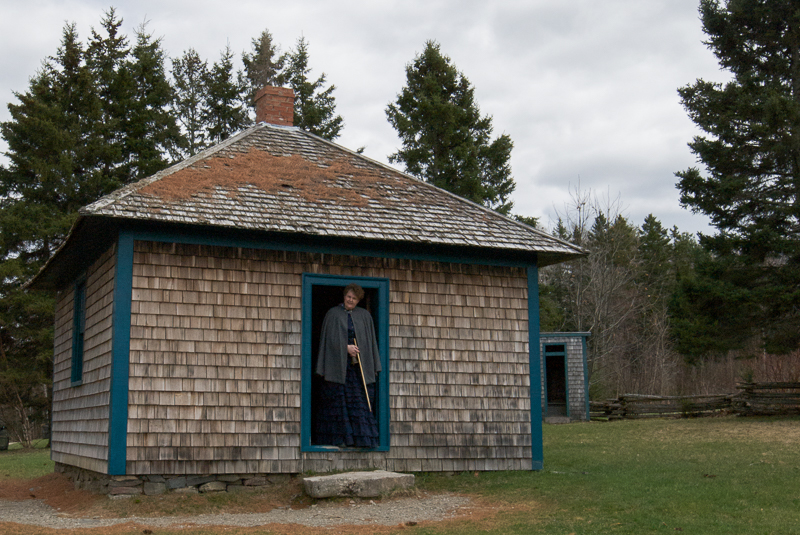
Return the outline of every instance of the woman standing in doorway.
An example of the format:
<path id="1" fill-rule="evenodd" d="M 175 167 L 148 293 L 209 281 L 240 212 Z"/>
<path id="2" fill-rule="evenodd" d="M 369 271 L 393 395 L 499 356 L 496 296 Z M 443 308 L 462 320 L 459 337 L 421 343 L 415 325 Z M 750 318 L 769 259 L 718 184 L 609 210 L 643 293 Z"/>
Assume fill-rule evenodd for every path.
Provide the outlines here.
<path id="1" fill-rule="evenodd" d="M 330 309 L 325 316 L 322 327 L 316 373 L 323 376 L 321 402 L 317 419 L 316 443 L 344 447 L 375 448 L 380 444 L 374 411 L 375 385 L 381 364 L 372 317 L 368 311 L 356 306 L 364 296 L 364 291 L 358 284 L 350 284 L 344 288 L 344 302 Z"/>

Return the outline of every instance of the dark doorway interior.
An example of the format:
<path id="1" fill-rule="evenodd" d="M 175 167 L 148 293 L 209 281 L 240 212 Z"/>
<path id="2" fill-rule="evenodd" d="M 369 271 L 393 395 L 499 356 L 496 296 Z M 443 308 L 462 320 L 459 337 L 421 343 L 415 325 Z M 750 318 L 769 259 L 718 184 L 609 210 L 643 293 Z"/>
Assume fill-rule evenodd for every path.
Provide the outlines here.
<path id="1" fill-rule="evenodd" d="M 315 374 L 322 324 L 325 316 L 330 308 L 340 305 L 343 301 L 343 292 L 345 285 L 340 286 L 315 284 L 312 288 L 311 325 L 311 378 L 312 382 L 311 395 L 311 444 L 316 445 L 327 445 L 318 443 L 315 435 L 316 425 L 319 410 L 322 377 Z M 376 330 L 376 336 L 379 327 L 376 317 L 378 294 L 377 288 L 365 288 L 365 297 L 359 302 L 358 306 L 366 309 L 372 315 Z M 376 417 L 380 414 L 375 410 Z M 376 399 L 378 399 L 378 394 L 376 389 Z"/>
<path id="2" fill-rule="evenodd" d="M 565 349 L 563 345 L 547 345 L 545 352 L 546 399 L 547 405 L 547 412 L 546 416 L 567 416 L 567 387 L 565 357 Z"/>

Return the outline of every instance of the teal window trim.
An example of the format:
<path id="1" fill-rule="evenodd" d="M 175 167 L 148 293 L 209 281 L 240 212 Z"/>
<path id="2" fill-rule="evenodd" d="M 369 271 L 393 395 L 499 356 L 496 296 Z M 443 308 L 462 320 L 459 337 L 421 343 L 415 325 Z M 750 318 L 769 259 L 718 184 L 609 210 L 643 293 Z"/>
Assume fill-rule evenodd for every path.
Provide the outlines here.
<path id="1" fill-rule="evenodd" d="M 541 373 L 541 364 L 539 302 L 538 279 L 538 266 L 534 264 L 527 267 L 528 289 L 528 322 L 530 391 L 531 426 L 532 470 L 543 470 L 543 441 Z"/>
<path id="2" fill-rule="evenodd" d="M 338 447 L 311 445 L 311 379 L 313 372 L 311 368 L 312 358 L 311 350 L 312 346 L 312 288 L 317 285 L 334 286 L 344 286 L 350 283 L 356 283 L 366 289 L 378 289 L 378 304 L 376 321 L 378 333 L 378 343 L 383 371 L 378 375 L 377 410 L 379 437 L 379 447 L 367 451 L 389 451 L 390 443 L 389 418 L 389 301 L 390 279 L 381 278 L 303 273 L 302 278 L 302 313 L 301 406 L 301 452 L 323 452 L 340 451 Z"/>
<path id="3" fill-rule="evenodd" d="M 71 386 L 78 386 L 82 384 L 83 377 L 84 355 L 84 349 L 86 322 L 86 279 L 84 275 L 75 282 L 73 293 L 73 318 L 71 368 Z"/>
<path id="4" fill-rule="evenodd" d="M 133 256 L 134 235 L 123 230 L 118 234 L 114 284 L 112 338 L 112 358 L 110 394 L 108 452 L 108 475 L 126 475 L 128 404 L 130 348 Z"/>

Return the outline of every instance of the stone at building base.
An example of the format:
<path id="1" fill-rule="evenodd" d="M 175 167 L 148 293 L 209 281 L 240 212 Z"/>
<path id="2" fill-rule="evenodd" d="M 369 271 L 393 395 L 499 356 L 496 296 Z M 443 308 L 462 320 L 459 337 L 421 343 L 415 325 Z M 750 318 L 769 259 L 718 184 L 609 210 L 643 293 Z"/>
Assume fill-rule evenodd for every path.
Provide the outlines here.
<path id="1" fill-rule="evenodd" d="M 173 488 L 172 493 L 179 494 L 199 494 L 198 488 L 196 487 L 183 487 L 181 488 L 174 489 Z"/>
<path id="2" fill-rule="evenodd" d="M 225 491 L 227 487 L 227 483 L 223 481 L 212 481 L 199 485 L 198 489 L 200 493 L 204 493 L 219 492 Z"/>
<path id="3" fill-rule="evenodd" d="M 112 476 L 56 462 L 55 471 L 63 474 L 72 481 L 76 488 L 113 497 L 132 496 L 144 494 L 149 496 L 172 492 L 187 494 L 196 494 L 200 492 L 231 492 L 256 491 L 264 487 L 288 484 L 297 476 L 289 474 L 238 474 L 192 475 L 160 474 Z"/>
<path id="4" fill-rule="evenodd" d="M 159 495 L 167 492 L 167 485 L 163 482 L 144 482 L 143 488 L 144 494 L 148 496 Z"/>
<path id="5" fill-rule="evenodd" d="M 413 487 L 415 479 L 413 474 L 402 474 L 380 470 L 368 472 L 352 472 L 326 476 L 318 476 L 305 478 L 303 483 L 306 493 L 315 498 L 342 497 L 353 497 L 372 498 L 387 494 L 395 490 L 406 489 Z"/>

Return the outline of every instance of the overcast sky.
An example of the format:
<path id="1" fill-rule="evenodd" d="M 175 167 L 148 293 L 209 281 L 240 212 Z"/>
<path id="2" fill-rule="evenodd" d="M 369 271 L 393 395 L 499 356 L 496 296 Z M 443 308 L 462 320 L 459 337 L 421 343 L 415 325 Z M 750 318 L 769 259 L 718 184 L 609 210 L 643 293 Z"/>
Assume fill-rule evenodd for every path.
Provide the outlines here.
<path id="1" fill-rule="evenodd" d="M 325 74 L 336 87 L 337 110 L 346 124 L 337 142 L 351 149 L 366 146 L 366 155 L 383 162 L 400 144 L 384 112 L 405 83 L 405 67 L 431 38 L 473 84 L 482 113 L 492 115 L 495 136 L 507 132 L 515 143 L 511 161 L 516 185 L 514 213 L 537 217 L 549 229 L 578 186 L 604 199 L 619 199 L 625 216 L 638 226 L 651 212 L 667 227 L 677 226 L 683 232 L 710 232 L 706 218 L 680 207 L 674 172 L 698 164 L 686 145 L 697 131 L 680 105 L 676 89 L 699 78 L 724 82 L 726 77 L 705 45 L 697 10 L 698 0 L 335 0 L 233 0 L 118 0 L 114 4 L 93 0 L 0 0 L 0 122 L 10 119 L 6 104 L 16 101 L 12 92 L 24 92 L 43 59 L 57 52 L 65 22 L 75 22 L 82 42 L 86 42 L 92 28 L 99 28 L 103 13 L 113 4 L 128 36 L 145 20 L 153 36 L 162 37 L 164 50 L 172 58 L 193 47 L 210 63 L 219 59 L 220 51 L 229 43 L 241 67 L 241 52 L 251 50 L 250 40 L 268 28 L 285 51 L 302 35 L 309 41 L 311 75 Z M 0 139 L 0 153 L 8 148 Z"/>

